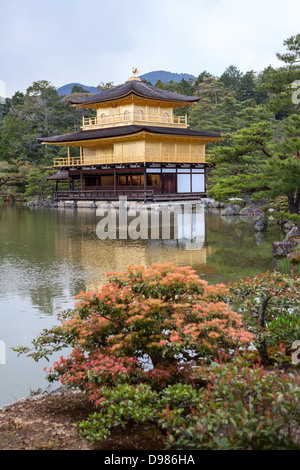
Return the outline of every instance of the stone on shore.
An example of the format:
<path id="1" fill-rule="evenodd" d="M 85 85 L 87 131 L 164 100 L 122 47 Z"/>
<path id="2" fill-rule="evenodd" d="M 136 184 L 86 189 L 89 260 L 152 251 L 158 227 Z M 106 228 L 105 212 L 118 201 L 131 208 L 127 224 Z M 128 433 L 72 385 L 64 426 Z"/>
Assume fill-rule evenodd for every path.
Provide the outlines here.
<path id="1" fill-rule="evenodd" d="M 265 216 L 259 216 L 255 219 L 254 226 L 254 231 L 257 232 L 263 232 L 267 230 L 268 222 Z"/>
<path id="2" fill-rule="evenodd" d="M 221 210 L 221 215 L 224 216 L 229 216 L 238 215 L 240 212 L 240 206 L 238 205 L 228 205 L 228 206 Z"/>
<path id="3" fill-rule="evenodd" d="M 273 242 L 272 251 L 274 257 L 280 257 L 285 256 L 292 252 L 292 250 L 294 246 L 294 244 L 288 241 L 283 241 L 281 242 Z"/>
<path id="4" fill-rule="evenodd" d="M 300 244 L 300 226 L 294 226 L 287 234 L 284 241 L 293 240 L 298 244 L 299 242 Z"/>
<path id="5" fill-rule="evenodd" d="M 292 221 L 287 221 L 289 222 L 284 223 L 282 228 L 285 233 L 289 232 L 293 229 L 295 225 Z"/>
<path id="6" fill-rule="evenodd" d="M 239 213 L 240 216 L 251 217 L 259 216 L 264 217 L 265 217 L 265 215 L 264 211 L 255 206 L 247 206 L 243 208 L 242 208 Z"/>
<path id="7" fill-rule="evenodd" d="M 292 252 L 287 255 L 287 259 L 292 263 L 300 263 L 300 252 L 299 252 L 295 251 L 297 252 Z"/>

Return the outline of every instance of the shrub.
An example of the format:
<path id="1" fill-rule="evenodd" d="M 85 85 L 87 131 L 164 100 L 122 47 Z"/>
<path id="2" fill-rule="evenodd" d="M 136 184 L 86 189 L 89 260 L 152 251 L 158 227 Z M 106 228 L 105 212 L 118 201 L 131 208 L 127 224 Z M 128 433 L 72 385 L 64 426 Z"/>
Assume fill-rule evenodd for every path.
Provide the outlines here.
<path id="1" fill-rule="evenodd" d="M 124 384 L 130 380 L 134 382 L 140 380 L 144 375 L 139 367 L 136 360 L 127 357 L 119 358 L 98 353 L 93 356 L 91 353 L 88 360 L 83 350 L 74 349 L 66 359 L 62 356 L 59 361 L 55 362 L 52 367 L 48 371 L 48 381 L 52 382 L 59 379 L 67 386 L 79 388 L 88 392 L 91 400 L 97 405 L 102 402 L 102 386 L 106 385 L 111 387 L 120 384 Z"/>
<path id="2" fill-rule="evenodd" d="M 281 343 L 285 344 L 289 347 L 295 341 L 300 340 L 300 317 L 299 313 L 295 312 L 287 315 L 283 315 L 276 318 L 270 322 L 267 326 L 270 333 L 268 341 L 271 348 Z"/>
<path id="3" fill-rule="evenodd" d="M 88 419 L 76 424 L 78 430 L 83 438 L 96 442 L 110 435 L 113 428 L 117 425 L 125 428 L 128 424 L 133 423 L 142 424 L 140 423 L 154 424 L 158 427 L 159 418 L 163 410 L 172 410 L 181 411 L 197 404 L 201 398 L 198 392 L 191 385 L 179 384 L 173 385 L 166 388 L 159 392 L 155 391 L 148 384 L 132 385 L 124 384 L 111 388 L 103 387 L 103 393 L 100 410 L 90 415 Z"/>
<path id="4" fill-rule="evenodd" d="M 225 285 L 210 286 L 196 275 L 191 269 L 178 267 L 172 264 L 156 264 L 148 269 L 142 266 L 129 266 L 125 273 L 113 273 L 109 275 L 109 281 L 100 290 L 86 293 L 82 292 L 77 298 L 76 308 L 68 313 L 61 325 L 61 333 L 75 349 L 69 358 L 61 358 L 49 372 L 48 379 L 59 378 L 68 385 L 80 385 L 90 391 L 105 384 L 116 384 L 122 380 L 123 374 L 112 375 L 112 371 L 125 368 L 124 377 L 136 384 L 138 380 L 144 380 L 164 386 L 177 380 L 179 376 L 183 377 L 186 370 L 185 365 L 191 361 L 209 361 L 221 351 L 224 355 L 239 347 L 246 347 L 254 337 L 242 327 L 242 316 L 229 309 L 225 303 L 220 300 L 226 293 Z M 115 366 L 109 366 L 109 371 L 105 372 L 106 367 L 100 364 L 110 364 L 115 361 Z M 142 366 L 144 360 L 148 366 L 148 372 Z"/>
<path id="5" fill-rule="evenodd" d="M 170 449 L 230 449 L 235 450 L 300 449 L 298 432 L 300 421 L 300 411 L 299 406 L 300 392 L 299 381 L 293 375 L 277 374 L 266 371 L 260 367 L 251 368 L 240 365 L 212 363 L 209 367 L 204 367 L 197 372 L 208 380 L 209 386 L 197 390 L 191 385 L 177 384 L 158 391 L 153 390 L 147 384 L 135 385 L 122 384 L 112 388 L 103 387 L 103 398 L 99 411 L 89 416 L 87 420 L 77 423 L 77 427 L 82 437 L 95 442 L 109 436 L 116 425 L 124 428 L 133 423 L 155 424 L 158 432 L 163 432 L 165 436 L 165 448 Z"/>
<path id="6" fill-rule="evenodd" d="M 220 449 L 245 450 L 300 449 L 300 444 L 298 432 L 300 421 L 300 414 L 299 403 L 300 395 L 299 378 L 281 373 L 268 372 L 261 367 L 250 368 L 246 366 L 229 364 L 223 365 L 213 363 L 205 373 L 209 381 L 209 386 L 199 392 L 200 401 L 195 405 L 192 404 L 188 410 L 183 408 L 171 410 L 167 407 L 159 418 L 160 425 L 169 433 L 166 443 L 167 449 Z"/>
<path id="7" fill-rule="evenodd" d="M 102 401 L 100 411 L 90 415 L 88 419 L 76 424 L 78 430 L 83 438 L 96 442 L 109 436 L 113 428 L 117 425 L 124 428 L 129 422 L 140 423 L 150 422 L 157 416 L 156 402 L 158 394 L 152 390 L 150 386 L 142 383 L 138 386 L 127 385 L 119 385 L 113 388 L 102 387 Z"/>
<path id="8" fill-rule="evenodd" d="M 152 423 L 166 434 L 166 448 L 173 449 L 244 449 L 300 448 L 296 430 L 300 423 L 299 400 L 300 396 L 299 377 L 284 374 L 280 371 L 266 371 L 260 364 L 247 366 L 243 361 L 249 344 L 254 341 L 262 358 L 280 342 L 295 340 L 299 330 L 299 277 L 275 272 L 236 282 L 226 287 L 222 285 L 212 286 L 197 276 L 193 270 L 169 264 L 154 264 L 149 268 L 141 266 L 129 266 L 125 272 L 108 274 L 108 282 L 100 290 L 78 294 L 75 308 L 60 315 L 61 324 L 45 331 L 33 342 L 34 352 L 26 351 L 37 360 L 67 346 L 73 349 L 68 357 L 60 357 L 47 372 L 49 382 L 58 379 L 68 386 L 79 388 L 87 392 L 98 411 L 76 426 L 83 437 L 95 441 L 107 437 L 116 425 L 124 427 L 132 423 Z M 282 356 L 282 349 L 280 345 L 272 354 Z"/>
<path id="9" fill-rule="evenodd" d="M 260 274 L 253 278 L 242 279 L 234 283 L 228 285 L 228 296 L 230 303 L 230 307 L 237 312 L 242 314 L 244 324 L 248 330 L 255 334 L 255 344 L 264 363 L 268 361 L 268 349 L 282 343 L 289 347 L 295 339 L 299 339 L 300 317 L 300 277 L 294 273 L 286 274 L 268 271 L 266 274 Z"/>

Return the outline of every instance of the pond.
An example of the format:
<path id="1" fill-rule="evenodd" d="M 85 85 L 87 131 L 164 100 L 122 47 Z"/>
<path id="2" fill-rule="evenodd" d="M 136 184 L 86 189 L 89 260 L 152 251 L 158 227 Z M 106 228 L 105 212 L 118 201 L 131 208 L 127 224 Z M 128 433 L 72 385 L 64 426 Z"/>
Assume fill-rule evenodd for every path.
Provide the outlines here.
<path id="1" fill-rule="evenodd" d="M 48 385 L 43 368 L 50 365 L 45 361 L 36 362 L 22 355 L 18 357 L 12 348 L 18 346 L 30 346 L 32 340 L 45 328 L 49 328 L 57 322 L 56 316 L 58 312 L 73 306 L 73 297 L 80 292 L 98 287 L 106 281 L 105 272 L 123 270 L 127 264 L 142 264 L 148 266 L 156 262 L 174 262 L 178 265 L 189 265 L 204 279 L 211 283 L 226 282 L 274 269 L 275 265 L 272 256 L 272 242 L 282 240 L 284 236 L 276 223 L 270 220 L 267 233 L 255 233 L 252 225 L 238 216 L 222 217 L 219 212 L 202 208 L 196 219 L 188 215 L 179 228 L 186 230 L 191 225 L 195 236 L 191 239 L 170 237 L 134 238 L 101 239 L 98 232 L 99 214 L 94 209 L 48 208 L 31 208 L 20 205 L 0 204 L 0 407 L 14 401 Z"/>

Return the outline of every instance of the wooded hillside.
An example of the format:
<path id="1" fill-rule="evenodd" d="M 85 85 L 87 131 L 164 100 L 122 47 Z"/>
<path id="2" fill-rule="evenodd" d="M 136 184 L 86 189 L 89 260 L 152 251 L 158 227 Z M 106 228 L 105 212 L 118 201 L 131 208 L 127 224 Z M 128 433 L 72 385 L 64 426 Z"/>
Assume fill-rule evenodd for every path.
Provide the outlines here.
<path id="1" fill-rule="evenodd" d="M 278 195 L 283 195 L 287 197 L 290 213 L 299 213 L 300 191 L 300 42 L 300 34 L 289 38 L 284 42 L 286 53 L 277 55 L 283 64 L 279 67 L 274 68 L 266 64 L 266 68 L 259 72 L 251 70 L 243 73 L 231 64 L 218 78 L 207 71 L 201 71 L 196 79 L 183 79 L 179 82 L 171 81 L 167 83 L 157 80 L 154 86 L 184 94 L 202 97 L 196 106 L 178 109 L 178 113 L 188 115 L 188 122 L 191 129 L 221 132 L 225 137 L 221 143 L 208 145 L 208 154 L 214 154 L 207 159 L 211 165 L 209 176 L 209 194 L 216 199 L 225 200 L 231 197 L 246 195 L 254 200 L 272 198 Z M 0 105 L 0 194 L 34 194 L 35 190 L 30 182 L 34 176 L 36 185 L 45 184 L 45 175 L 52 166 L 53 158 L 65 155 L 65 148 L 44 146 L 36 139 L 75 131 L 80 129 L 83 114 L 88 117 L 89 111 L 71 107 L 66 99 L 62 99 L 55 87 L 47 81 L 36 81 L 28 88 L 25 94 L 18 91 Z M 71 91 L 73 96 L 79 96 L 88 92 L 76 84 Z M 101 83 L 99 87 L 110 87 L 114 83 L 105 84 Z"/>

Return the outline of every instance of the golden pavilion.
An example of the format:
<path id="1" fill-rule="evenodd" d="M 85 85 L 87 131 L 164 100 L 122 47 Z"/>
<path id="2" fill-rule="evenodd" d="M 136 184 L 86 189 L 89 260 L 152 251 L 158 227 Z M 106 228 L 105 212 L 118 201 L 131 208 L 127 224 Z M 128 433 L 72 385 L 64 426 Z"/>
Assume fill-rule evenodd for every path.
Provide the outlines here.
<path id="1" fill-rule="evenodd" d="M 67 150 L 66 158 L 54 158 L 54 166 L 57 171 L 50 179 L 56 181 L 56 200 L 91 200 L 95 201 L 108 200 L 118 200 L 120 196 L 127 196 L 128 200 L 156 201 L 197 199 L 206 195 L 205 171 L 207 164 L 205 154 L 205 147 L 208 142 L 221 140 L 220 133 L 188 129 L 187 116 L 176 116 L 173 111 L 179 107 L 196 104 L 200 97 L 183 95 L 157 88 L 144 82 L 134 75 L 123 84 L 101 92 L 69 101 L 73 106 L 95 110 L 95 117 L 83 118 L 82 129 L 73 133 L 40 139 L 43 144 L 65 146 Z M 60 190 L 59 181 L 68 181 L 68 189 Z M 70 155 L 70 147 L 78 147 L 78 153 L 76 157 Z"/>

